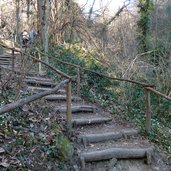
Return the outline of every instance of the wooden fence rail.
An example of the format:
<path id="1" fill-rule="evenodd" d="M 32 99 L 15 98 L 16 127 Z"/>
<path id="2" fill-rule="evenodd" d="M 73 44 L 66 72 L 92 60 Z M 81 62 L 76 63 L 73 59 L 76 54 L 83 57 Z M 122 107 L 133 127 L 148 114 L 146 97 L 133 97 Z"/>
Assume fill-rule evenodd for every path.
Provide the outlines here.
<path id="1" fill-rule="evenodd" d="M 60 85 L 59 83 L 60 88 L 62 83 L 62 85 L 65 84 L 66 86 L 66 91 L 67 105 L 66 103 L 67 108 L 67 112 L 66 116 L 67 120 L 67 127 L 70 134 L 71 130 L 71 126 L 72 128 L 71 121 L 72 117 L 71 108 L 71 77 L 68 75 L 59 70 L 45 62 L 41 60 L 36 58 L 33 56 L 29 54 L 30 59 L 31 57 L 31 59 L 43 64 L 49 68 L 54 71 L 61 76 L 67 79 L 67 81 L 63 81 Z M 10 111 L 24 104 L 29 102 L 30 100 L 33 101 L 45 96 L 49 94 L 51 94 L 55 93 L 58 89 L 58 84 L 51 92 L 51 90 L 49 91 L 37 94 L 37 96 L 35 95 L 31 96 L 26 99 L 20 99 L 23 101 L 17 101 L 10 104 L 5 105 L 0 108 L 0 114 Z M 5 47 L 3 48 L 10 49 L 12 52 L 12 56 L 13 56 L 15 51 L 25 55 L 28 55 L 27 53 L 23 52 L 18 49 L 9 47 L 8 46 L 1 43 L 0 42 L 0 46 Z M 12 71 L 15 72 L 14 70 L 14 66 L 12 66 Z M 14 64 L 14 59 L 12 63 Z"/>
<path id="2" fill-rule="evenodd" d="M 81 67 L 81 66 L 63 61 L 48 55 L 48 57 L 52 58 L 58 62 L 64 65 L 67 65 L 71 67 L 77 68 L 77 93 L 79 96 L 80 92 L 80 79 L 81 71 L 90 72 L 102 77 L 108 78 L 109 79 L 118 81 L 122 81 L 134 84 L 144 89 L 145 94 L 146 114 L 146 126 L 145 126 L 147 131 L 149 132 L 151 129 L 151 110 L 150 93 L 152 92 L 159 96 L 160 96 L 170 101 L 171 101 L 171 97 L 168 96 L 154 89 L 155 87 L 154 85 L 150 84 L 148 84 L 141 82 L 133 80 L 120 78 L 112 77 L 102 74 L 99 73 L 95 71 L 85 68 Z M 67 103 L 69 104 L 70 102 L 70 89 L 71 83 L 68 83 L 67 86 L 66 91 L 68 95 L 67 96 Z M 71 112 L 69 112 L 70 108 L 69 105 L 67 106 L 68 111 L 67 115 L 68 125 L 70 125 L 71 116 Z M 46 63 L 34 57 L 31 58 L 38 61 L 42 63 L 46 65 L 47 65 Z M 43 53 L 38 50 L 37 51 L 43 55 L 45 54 Z M 65 78 L 65 76 L 67 74 L 62 73 Z M 61 71 L 57 73 L 60 74 Z M 9 47 L 7 48 L 12 49 L 14 48 L 9 48 Z M 55 69 L 56 70 L 55 68 L 51 68 L 51 69 Z M 1 45 L 0 43 L 1 46 L 3 46 L 5 45 Z M 71 77 L 70 78 L 71 80 Z"/>
<path id="3" fill-rule="evenodd" d="M 156 86 L 152 84 L 148 84 L 141 82 L 133 80 L 120 78 L 112 77 L 105 75 L 89 69 L 81 67 L 81 66 L 66 62 L 53 57 L 48 55 L 51 59 L 52 58 L 58 62 L 62 64 L 77 68 L 77 94 L 80 94 L 80 79 L 81 71 L 90 72 L 102 77 L 104 77 L 113 80 L 119 81 L 123 81 L 125 82 L 134 84 L 144 89 L 145 95 L 146 113 L 145 111 L 146 119 L 146 131 L 149 132 L 150 132 L 151 128 L 151 108 L 150 93 L 152 92 L 159 96 L 160 96 L 170 101 L 171 101 L 171 97 L 165 95 L 158 91 L 154 89 L 155 87 Z M 45 54 L 41 52 L 42 56 L 43 55 Z"/>

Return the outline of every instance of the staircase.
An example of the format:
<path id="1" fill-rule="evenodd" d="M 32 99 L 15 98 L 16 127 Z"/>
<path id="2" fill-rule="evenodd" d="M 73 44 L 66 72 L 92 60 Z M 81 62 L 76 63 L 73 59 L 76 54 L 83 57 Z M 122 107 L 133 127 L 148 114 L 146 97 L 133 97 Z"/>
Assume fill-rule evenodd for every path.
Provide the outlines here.
<path id="1" fill-rule="evenodd" d="M 86 171 L 143 171 L 147 170 L 148 171 L 158 170 L 154 168 L 162 169 L 162 165 L 159 161 L 157 167 L 154 161 L 155 147 L 147 140 L 140 135 L 140 130 L 136 129 L 135 126 L 127 121 L 125 121 L 117 116 L 113 116 L 99 106 L 93 105 L 76 96 L 72 96 L 72 120 L 73 130 L 72 128 L 73 136 L 73 141 L 75 148 L 75 154 L 74 159 L 76 159 L 75 171 L 83 170 Z M 44 98 L 51 107 L 53 109 L 54 115 L 58 115 L 65 119 L 66 113 L 66 100 L 65 89 L 61 89 L 57 94 L 47 96 Z M 35 93 L 51 89 L 54 85 L 53 81 L 49 79 L 40 77 L 28 77 L 25 81 L 28 86 L 28 90 Z"/>
<path id="2" fill-rule="evenodd" d="M 73 142 L 75 148 L 75 152 L 73 157 L 74 161 L 74 170 L 77 171 L 83 170 L 86 171 L 169 171 L 169 169 L 163 166 L 164 164 L 161 159 L 156 162 L 156 148 L 146 139 L 140 135 L 140 130 L 136 129 L 134 125 L 118 116 L 113 116 L 108 112 L 104 109 L 99 106 L 86 102 L 79 97 L 73 95 L 71 100 L 72 100 L 72 136 L 71 138 Z M 55 94 L 44 97 L 44 99 L 51 107 L 54 115 L 62 116 L 65 121 L 66 113 L 66 96 L 65 87 L 59 91 Z M 49 78 L 37 76 L 26 76 L 25 80 L 24 80 L 27 85 L 27 90 L 33 94 L 52 89 L 56 84 Z M 7 57 L 6 59 L 1 61 L 3 65 L 7 64 L 6 60 L 10 66 L 10 58 Z"/>

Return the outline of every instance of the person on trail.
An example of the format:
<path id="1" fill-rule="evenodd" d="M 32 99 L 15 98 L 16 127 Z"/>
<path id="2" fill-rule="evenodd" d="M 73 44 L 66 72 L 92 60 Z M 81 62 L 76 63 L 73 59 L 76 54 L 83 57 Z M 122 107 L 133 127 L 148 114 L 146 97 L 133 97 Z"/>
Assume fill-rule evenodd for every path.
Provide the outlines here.
<path id="1" fill-rule="evenodd" d="M 22 34 L 22 44 L 24 47 L 28 45 L 28 42 L 30 38 L 28 33 L 25 29 Z"/>
<path id="2" fill-rule="evenodd" d="M 29 40 L 28 44 L 31 45 L 33 44 L 38 34 L 33 28 L 32 30 L 29 34 L 29 36 L 30 40 Z"/>

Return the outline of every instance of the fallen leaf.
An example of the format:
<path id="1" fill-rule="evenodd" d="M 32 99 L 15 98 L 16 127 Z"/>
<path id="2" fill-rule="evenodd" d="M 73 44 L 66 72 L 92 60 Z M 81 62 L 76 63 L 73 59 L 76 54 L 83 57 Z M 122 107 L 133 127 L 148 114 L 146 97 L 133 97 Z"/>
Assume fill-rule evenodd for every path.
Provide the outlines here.
<path id="1" fill-rule="evenodd" d="M 32 154 L 35 150 L 35 147 L 34 149 L 30 150 Z"/>
<path id="2" fill-rule="evenodd" d="M 22 108 L 23 111 L 25 112 L 29 111 L 29 107 L 30 108 L 28 105 L 24 105 Z"/>
<path id="3" fill-rule="evenodd" d="M 34 118 L 35 117 L 31 117 L 30 116 L 29 121 L 34 122 L 39 122 L 41 121 Z"/>
<path id="4" fill-rule="evenodd" d="M 1 162 L 0 165 L 1 166 L 5 167 L 6 168 L 10 166 L 10 164 L 6 162 L 8 161 L 6 160 L 5 160 Z"/>
<path id="5" fill-rule="evenodd" d="M 5 149 L 4 148 L 0 148 L 0 153 L 4 153 L 5 151 Z"/>

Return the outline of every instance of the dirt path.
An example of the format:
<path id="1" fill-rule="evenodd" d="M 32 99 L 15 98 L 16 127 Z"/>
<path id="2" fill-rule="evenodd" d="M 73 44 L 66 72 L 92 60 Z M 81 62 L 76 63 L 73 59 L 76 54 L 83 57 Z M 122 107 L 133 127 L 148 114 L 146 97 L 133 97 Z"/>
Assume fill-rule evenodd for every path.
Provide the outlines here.
<path id="1" fill-rule="evenodd" d="M 171 171 L 171 166 L 166 163 L 162 156 L 158 151 L 156 146 L 140 135 L 140 131 L 135 127 L 133 123 L 125 120 L 118 116 L 112 116 L 111 114 L 100 107 L 90 103 L 87 103 L 83 100 L 73 100 L 72 105 L 73 117 L 72 115 L 73 129 L 73 136 L 72 138 L 75 149 L 74 161 L 76 166 L 75 170 L 96 171 Z M 58 102 L 54 100 L 48 102 L 53 109 L 54 115 L 58 115 L 62 116 L 65 121 L 65 101 L 60 101 L 58 98 Z M 72 99 L 76 99 L 75 97 Z"/>

